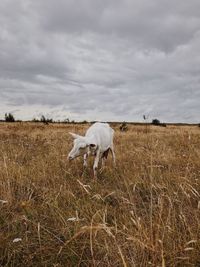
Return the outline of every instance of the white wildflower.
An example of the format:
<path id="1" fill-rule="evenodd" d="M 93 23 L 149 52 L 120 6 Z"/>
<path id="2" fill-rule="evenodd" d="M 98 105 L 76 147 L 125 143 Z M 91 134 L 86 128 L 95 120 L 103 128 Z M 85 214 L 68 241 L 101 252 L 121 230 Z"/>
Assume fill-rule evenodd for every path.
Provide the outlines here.
<path id="1" fill-rule="evenodd" d="M 77 221 L 77 218 L 75 217 L 71 217 L 66 220 L 68 221 Z"/>
<path id="2" fill-rule="evenodd" d="M 0 203 L 5 204 L 9 203 L 8 202 L 7 200 L 0 200 Z"/>
<path id="3" fill-rule="evenodd" d="M 15 238 L 13 241 L 13 243 L 17 243 L 22 241 L 22 239 L 20 238 Z"/>

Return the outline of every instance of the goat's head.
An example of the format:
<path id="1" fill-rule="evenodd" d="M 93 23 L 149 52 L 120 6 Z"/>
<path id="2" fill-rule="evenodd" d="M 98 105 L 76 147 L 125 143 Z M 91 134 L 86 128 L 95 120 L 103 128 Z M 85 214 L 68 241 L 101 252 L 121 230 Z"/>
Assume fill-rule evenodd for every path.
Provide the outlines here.
<path id="1" fill-rule="evenodd" d="M 91 151 L 92 152 L 96 150 L 96 144 L 89 138 L 72 133 L 68 133 L 74 138 L 74 145 L 72 149 L 69 153 L 68 155 L 68 159 L 71 160 L 75 159 L 75 158 L 85 154 L 87 151 L 88 146 Z"/>

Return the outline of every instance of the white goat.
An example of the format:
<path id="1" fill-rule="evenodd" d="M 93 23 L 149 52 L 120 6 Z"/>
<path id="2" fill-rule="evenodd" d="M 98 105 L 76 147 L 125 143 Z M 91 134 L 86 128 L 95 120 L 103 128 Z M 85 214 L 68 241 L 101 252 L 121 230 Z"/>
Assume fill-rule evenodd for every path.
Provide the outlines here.
<path id="1" fill-rule="evenodd" d="M 94 165 L 93 164 L 94 177 L 96 177 L 99 160 L 102 159 L 102 163 L 103 165 L 105 159 L 107 158 L 109 150 L 113 153 L 112 154 L 114 165 L 115 163 L 115 155 L 113 145 L 113 140 L 114 130 L 110 127 L 108 123 L 104 123 L 96 122 L 88 129 L 84 137 L 73 133 L 70 133 L 74 139 L 74 145 L 72 149 L 68 155 L 68 160 L 72 160 L 77 157 L 83 155 L 84 157 L 84 166 L 87 166 L 87 157 L 91 154 L 95 156 Z"/>

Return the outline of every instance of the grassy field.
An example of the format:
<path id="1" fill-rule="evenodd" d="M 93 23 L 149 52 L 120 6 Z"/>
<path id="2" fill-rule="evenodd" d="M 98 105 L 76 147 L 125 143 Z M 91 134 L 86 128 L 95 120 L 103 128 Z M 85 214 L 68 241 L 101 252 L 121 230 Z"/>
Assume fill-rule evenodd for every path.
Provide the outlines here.
<path id="1" fill-rule="evenodd" d="M 67 155 L 72 146 L 72 140 L 67 131 L 83 134 L 89 125 L 72 125 L 53 124 L 47 125 L 28 123 L 0 123 L 0 266 L 52 266 L 56 267 L 65 266 L 108 266 L 119 267 L 138 266 L 142 267 L 149 266 L 165 267 L 172 266 L 200 266 L 200 128 L 196 126 L 174 127 L 169 125 L 167 128 L 150 126 L 129 126 L 129 130 L 125 134 L 119 131 L 119 125 L 115 125 L 115 146 L 117 161 L 117 166 L 113 169 L 111 154 L 104 170 L 98 174 L 98 179 L 94 180 L 92 174 L 92 158 L 90 158 L 88 168 L 84 170 L 82 166 L 82 159 L 77 159 L 71 163 L 67 162 Z"/>

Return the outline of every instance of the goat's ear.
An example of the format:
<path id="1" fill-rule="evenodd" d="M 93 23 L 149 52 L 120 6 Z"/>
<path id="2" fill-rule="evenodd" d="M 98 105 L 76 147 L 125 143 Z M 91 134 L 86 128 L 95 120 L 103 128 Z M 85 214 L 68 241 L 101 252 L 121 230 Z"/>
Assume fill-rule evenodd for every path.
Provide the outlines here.
<path id="1" fill-rule="evenodd" d="M 75 139 L 80 138 L 78 137 L 82 137 L 80 135 L 73 133 L 69 132 L 70 135 Z"/>

